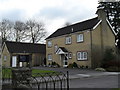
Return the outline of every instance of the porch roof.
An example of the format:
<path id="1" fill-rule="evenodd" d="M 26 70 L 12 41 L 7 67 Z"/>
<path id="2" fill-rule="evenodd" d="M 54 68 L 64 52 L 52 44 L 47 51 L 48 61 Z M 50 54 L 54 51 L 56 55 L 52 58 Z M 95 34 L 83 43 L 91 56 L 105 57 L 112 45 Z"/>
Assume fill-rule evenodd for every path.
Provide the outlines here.
<path id="1" fill-rule="evenodd" d="M 56 54 L 66 54 L 70 52 L 64 47 L 59 47 L 57 51 L 56 50 Z"/>

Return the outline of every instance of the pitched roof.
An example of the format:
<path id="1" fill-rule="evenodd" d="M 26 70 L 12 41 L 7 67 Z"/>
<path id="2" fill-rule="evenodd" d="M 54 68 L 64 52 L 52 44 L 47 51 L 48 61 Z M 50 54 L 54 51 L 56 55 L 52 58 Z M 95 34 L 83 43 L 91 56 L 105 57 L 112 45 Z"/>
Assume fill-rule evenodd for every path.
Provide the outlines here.
<path id="1" fill-rule="evenodd" d="M 68 50 L 64 47 L 59 47 L 56 52 L 56 54 L 60 54 L 58 55 L 62 54 L 66 54 L 67 53 L 68 55 Z"/>
<path id="2" fill-rule="evenodd" d="M 74 24 L 71 25 L 66 27 L 61 28 L 56 31 L 48 37 L 45 39 L 47 39 L 59 36 L 68 34 L 72 33 L 86 30 L 91 29 L 101 20 L 98 20 L 98 17 L 96 17 L 85 21 Z"/>
<path id="3" fill-rule="evenodd" d="M 45 54 L 46 52 L 46 45 L 44 44 L 40 44 L 26 43 L 16 42 L 6 41 L 5 43 L 7 47 L 9 52 L 12 53 L 41 53 Z"/>
<path id="4" fill-rule="evenodd" d="M 58 47 L 64 52 L 68 52 L 68 50 L 64 47 Z"/>

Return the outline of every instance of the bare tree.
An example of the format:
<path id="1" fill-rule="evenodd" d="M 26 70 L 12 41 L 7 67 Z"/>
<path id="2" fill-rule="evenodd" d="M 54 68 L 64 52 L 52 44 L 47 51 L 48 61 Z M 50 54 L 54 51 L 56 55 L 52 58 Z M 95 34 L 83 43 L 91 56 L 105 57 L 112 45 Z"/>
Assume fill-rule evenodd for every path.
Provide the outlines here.
<path id="1" fill-rule="evenodd" d="M 71 25 L 71 23 L 70 22 L 66 22 L 64 25 L 65 27 Z"/>
<path id="2" fill-rule="evenodd" d="M 13 25 L 14 24 L 10 21 L 6 19 L 3 19 L 0 23 L 0 27 L 1 37 L 3 42 L 7 40 L 10 40 L 11 38 L 11 36 L 10 36 L 12 32 L 11 32 Z"/>
<path id="3" fill-rule="evenodd" d="M 30 42 L 35 43 L 39 42 L 39 40 L 40 42 L 42 38 L 43 39 L 45 37 L 46 33 L 44 26 L 44 24 L 40 22 L 36 22 L 35 20 L 28 20 L 26 23 L 27 29 L 29 30 L 28 35 L 30 39 Z"/>
<path id="4" fill-rule="evenodd" d="M 16 21 L 14 25 L 14 33 L 16 42 L 18 42 L 25 41 L 27 36 L 26 31 L 26 27 L 25 23 L 20 21 Z"/>

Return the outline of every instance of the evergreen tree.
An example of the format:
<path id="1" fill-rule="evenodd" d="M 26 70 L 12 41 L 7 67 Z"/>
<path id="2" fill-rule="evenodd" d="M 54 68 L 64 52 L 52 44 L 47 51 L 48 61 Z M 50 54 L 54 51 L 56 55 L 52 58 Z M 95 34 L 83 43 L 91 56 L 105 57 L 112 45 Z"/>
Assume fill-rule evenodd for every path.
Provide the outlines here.
<path id="1" fill-rule="evenodd" d="M 120 50 L 120 1 L 115 1 L 117 2 L 99 2 L 99 4 L 98 8 L 103 8 L 107 15 L 107 18 L 111 24 L 114 30 L 117 34 L 116 38 L 117 42 L 117 46 Z"/>

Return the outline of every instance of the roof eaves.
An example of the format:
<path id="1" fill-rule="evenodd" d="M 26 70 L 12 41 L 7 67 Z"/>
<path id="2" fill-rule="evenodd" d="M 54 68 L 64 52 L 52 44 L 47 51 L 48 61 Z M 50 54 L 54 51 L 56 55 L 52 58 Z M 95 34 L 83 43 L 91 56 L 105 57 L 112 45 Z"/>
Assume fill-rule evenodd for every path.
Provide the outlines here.
<path id="1" fill-rule="evenodd" d="M 114 30 L 107 18 L 106 19 L 106 20 L 111 29 L 115 36 L 118 34 L 114 31 Z"/>
<path id="2" fill-rule="evenodd" d="M 101 20 L 92 28 L 93 30 L 97 28 L 97 26 L 103 21 Z"/>

